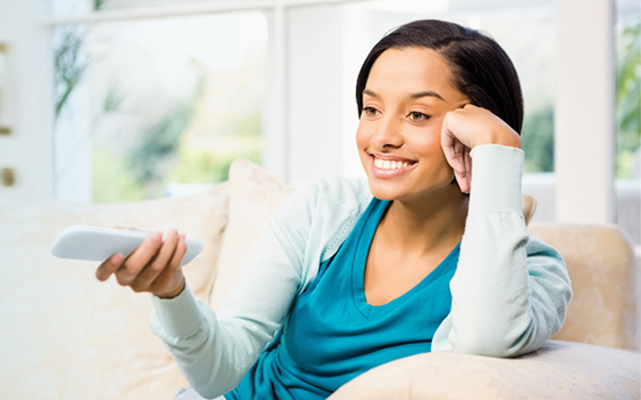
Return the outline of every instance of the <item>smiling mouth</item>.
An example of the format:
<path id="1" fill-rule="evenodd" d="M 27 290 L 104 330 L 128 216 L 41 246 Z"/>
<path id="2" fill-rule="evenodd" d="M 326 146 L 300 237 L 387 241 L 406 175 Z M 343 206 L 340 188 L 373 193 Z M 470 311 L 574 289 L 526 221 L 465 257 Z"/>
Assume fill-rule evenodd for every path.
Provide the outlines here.
<path id="1" fill-rule="evenodd" d="M 397 161 L 385 160 L 374 157 L 374 165 L 378 168 L 384 170 L 394 170 L 408 167 L 410 165 L 415 164 L 413 163 L 402 161 Z"/>
<path id="2" fill-rule="evenodd" d="M 392 159 L 387 159 L 376 157 L 375 155 L 371 155 L 372 159 L 373 171 L 374 175 L 380 177 L 390 177 L 399 175 L 413 168 L 417 163 L 416 161 L 399 159 L 394 160 Z"/>

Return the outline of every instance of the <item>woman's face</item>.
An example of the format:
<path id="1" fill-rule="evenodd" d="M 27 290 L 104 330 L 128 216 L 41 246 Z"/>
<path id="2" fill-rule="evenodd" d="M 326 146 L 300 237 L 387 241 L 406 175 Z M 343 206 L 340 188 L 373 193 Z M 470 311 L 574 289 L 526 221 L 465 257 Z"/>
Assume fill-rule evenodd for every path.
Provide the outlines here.
<path id="1" fill-rule="evenodd" d="M 456 193 L 451 185 L 454 178 L 453 171 L 446 161 L 440 144 L 441 126 L 446 113 L 462 106 L 469 100 L 451 84 L 451 71 L 445 60 L 435 52 L 427 48 L 409 47 L 401 49 L 389 49 L 383 52 L 372 66 L 363 94 L 363 108 L 356 136 L 360 157 L 368 177 L 370 189 L 374 196 L 383 200 L 408 200 L 422 198 L 426 195 Z"/>

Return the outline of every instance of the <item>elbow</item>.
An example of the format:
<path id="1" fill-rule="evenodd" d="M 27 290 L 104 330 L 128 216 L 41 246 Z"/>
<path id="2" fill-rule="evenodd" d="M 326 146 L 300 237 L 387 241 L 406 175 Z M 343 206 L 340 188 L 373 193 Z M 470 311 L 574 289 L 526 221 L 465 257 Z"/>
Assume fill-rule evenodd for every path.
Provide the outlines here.
<path id="1" fill-rule="evenodd" d="M 534 324 L 524 318 L 524 319 L 509 326 L 503 326 L 503 329 L 497 329 L 499 325 L 486 325 L 484 329 L 477 329 L 462 333 L 453 330 L 450 335 L 450 341 L 452 346 L 453 352 L 460 354 L 465 354 L 499 358 L 508 358 L 518 356 L 529 352 L 535 350 L 540 347 L 537 343 L 536 336 L 533 331 Z"/>
<path id="2" fill-rule="evenodd" d="M 491 341 L 467 340 L 454 344 L 453 345 L 453 352 L 459 354 L 464 354 L 500 358 L 506 358 L 513 357 L 519 354 L 518 347 L 510 344 L 506 341 L 491 340 Z"/>
<path id="3" fill-rule="evenodd" d="M 225 374 L 221 371 L 216 371 L 216 379 L 188 379 L 188 382 L 191 388 L 199 395 L 205 399 L 215 399 L 235 389 L 239 382 L 236 376 L 232 374 Z"/>

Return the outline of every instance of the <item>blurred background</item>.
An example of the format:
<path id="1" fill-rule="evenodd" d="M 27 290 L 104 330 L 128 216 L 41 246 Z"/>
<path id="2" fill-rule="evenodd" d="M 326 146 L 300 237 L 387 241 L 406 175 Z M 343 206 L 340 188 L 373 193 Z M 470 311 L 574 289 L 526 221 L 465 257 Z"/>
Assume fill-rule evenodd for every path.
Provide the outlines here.
<path id="1" fill-rule="evenodd" d="M 239 156 L 256 162 L 292 186 L 325 175 L 363 176 L 353 139 L 358 121 L 354 92 L 356 75 L 369 49 L 389 30 L 411 20 L 426 18 L 444 19 L 482 30 L 500 43 L 514 61 L 523 85 L 526 114 L 522 136 L 526 159 L 524 192 L 537 198 L 540 207 L 533 220 L 578 223 L 617 223 L 638 247 L 641 243 L 640 181 L 641 61 L 641 3 L 637 0 L 377 0 L 369 1 L 313 0 L 0 0 L 0 203 L 57 199 L 87 203 L 120 202 L 197 193 L 225 180 L 230 163 Z"/>

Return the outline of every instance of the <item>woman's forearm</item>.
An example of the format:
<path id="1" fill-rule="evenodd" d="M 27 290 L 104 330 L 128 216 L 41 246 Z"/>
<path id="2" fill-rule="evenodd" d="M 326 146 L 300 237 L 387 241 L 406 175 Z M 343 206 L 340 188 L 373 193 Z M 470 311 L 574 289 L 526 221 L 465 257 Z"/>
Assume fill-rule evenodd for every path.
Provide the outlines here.
<path id="1" fill-rule="evenodd" d="M 529 236 L 522 216 L 521 201 L 521 185 L 523 162 L 523 152 L 518 149 L 500 146 L 481 146 L 473 152 L 473 177 L 469 212 L 457 271 L 451 282 L 452 297 L 451 326 L 449 340 L 455 352 L 504 357 L 517 355 L 534 350 L 539 347 L 554 333 L 561 328 L 571 293 L 569 279 L 562 259 L 554 249 Z"/>

